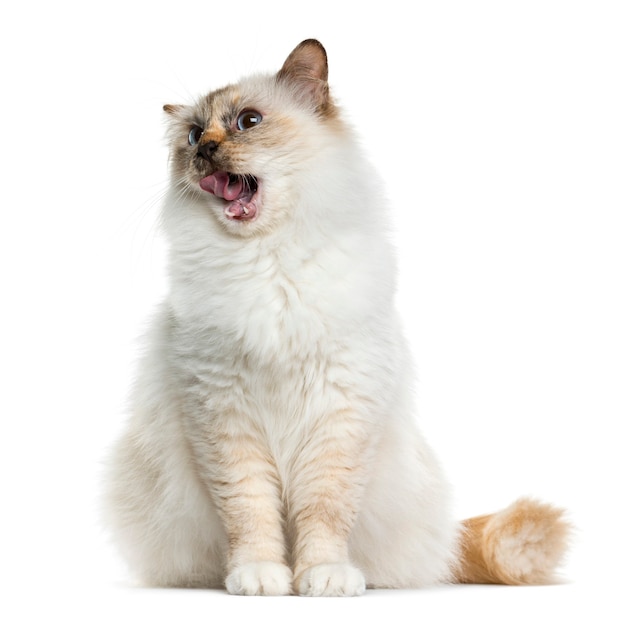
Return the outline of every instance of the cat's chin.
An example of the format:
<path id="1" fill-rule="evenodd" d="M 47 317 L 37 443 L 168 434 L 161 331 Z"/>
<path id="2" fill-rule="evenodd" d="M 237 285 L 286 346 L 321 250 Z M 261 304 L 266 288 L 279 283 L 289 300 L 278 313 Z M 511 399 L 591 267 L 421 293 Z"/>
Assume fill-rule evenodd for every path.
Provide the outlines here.
<path id="1" fill-rule="evenodd" d="M 199 180 L 199 185 L 201 189 L 219 198 L 224 202 L 223 211 L 226 218 L 233 221 L 251 221 L 257 218 L 260 204 L 260 194 L 261 182 L 256 176 L 235 174 L 225 171 L 217 171 Z"/>

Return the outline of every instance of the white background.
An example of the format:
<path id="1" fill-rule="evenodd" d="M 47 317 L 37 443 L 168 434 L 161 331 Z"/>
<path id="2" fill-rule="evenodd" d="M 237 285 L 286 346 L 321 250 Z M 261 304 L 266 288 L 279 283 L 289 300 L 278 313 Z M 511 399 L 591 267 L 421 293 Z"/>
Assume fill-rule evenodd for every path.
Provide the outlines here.
<path id="1" fill-rule="evenodd" d="M 622 2 L 591 1 L 357 2 L 188 1 L 83 3 L 64 0 L 3 5 L 0 16 L 2 181 L 0 185 L 1 355 L 0 614 L 29 617 L 58 609 L 64 616 L 203 616 L 223 612 L 238 615 L 270 610 L 280 615 L 367 612 L 436 616 L 478 610 L 485 616 L 508 615 L 623 615 L 624 603 L 617 584 L 624 576 L 623 508 L 625 463 L 621 420 L 626 410 L 626 248 L 626 20 Z M 120 428 L 137 351 L 135 340 L 164 291 L 164 246 L 157 227 L 158 206 L 168 176 L 161 105 L 185 101 L 251 71 L 275 71 L 300 39 L 318 37 L 328 50 L 333 91 L 362 136 L 366 149 L 386 179 L 400 262 L 399 306 L 419 369 L 418 396 L 421 422 L 454 484 L 459 518 L 501 507 L 525 493 L 566 506 L 579 531 L 564 573 L 570 584 L 545 588 L 458 587 L 424 591 L 370 591 L 361 600 L 237 599 L 216 591 L 166 591 L 135 589 L 96 523 L 101 461 Z"/>

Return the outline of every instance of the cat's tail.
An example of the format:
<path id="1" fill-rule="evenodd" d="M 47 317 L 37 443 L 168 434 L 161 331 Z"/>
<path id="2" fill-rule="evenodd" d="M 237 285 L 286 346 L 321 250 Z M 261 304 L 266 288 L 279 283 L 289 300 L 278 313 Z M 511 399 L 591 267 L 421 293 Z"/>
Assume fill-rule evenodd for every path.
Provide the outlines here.
<path id="1" fill-rule="evenodd" d="M 556 569 L 559 565 L 566 551 L 570 534 L 570 527 L 562 510 L 524 497 L 514 503 L 506 509 L 492 514 L 472 518 L 462 522 L 461 548 L 460 557 L 455 569 L 455 578 L 458 583 L 501 584 L 515 585 L 553 583 Z"/>

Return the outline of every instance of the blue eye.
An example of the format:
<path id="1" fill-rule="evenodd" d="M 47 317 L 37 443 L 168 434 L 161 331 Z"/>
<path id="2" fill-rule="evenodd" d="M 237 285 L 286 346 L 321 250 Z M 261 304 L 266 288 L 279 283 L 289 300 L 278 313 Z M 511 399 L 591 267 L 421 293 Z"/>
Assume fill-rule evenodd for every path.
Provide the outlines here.
<path id="1" fill-rule="evenodd" d="M 190 131 L 188 135 L 188 143 L 192 146 L 197 145 L 203 133 L 203 129 L 198 126 L 193 126 Z"/>
<path id="2" fill-rule="evenodd" d="M 254 127 L 261 123 L 262 119 L 262 115 L 258 112 L 253 110 L 246 110 L 241 112 L 237 118 L 236 124 L 238 129 L 241 131 L 243 131 Z"/>

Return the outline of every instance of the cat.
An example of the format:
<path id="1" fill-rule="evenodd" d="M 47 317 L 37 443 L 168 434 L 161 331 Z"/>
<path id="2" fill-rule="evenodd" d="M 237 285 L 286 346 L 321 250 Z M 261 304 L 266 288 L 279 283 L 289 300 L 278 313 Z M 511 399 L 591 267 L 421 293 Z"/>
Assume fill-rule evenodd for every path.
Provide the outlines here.
<path id="1" fill-rule="evenodd" d="M 453 582 L 524 584 L 550 582 L 567 546 L 568 526 L 563 510 L 524 498 L 503 511 L 457 523 L 451 515 L 449 486 L 414 420 L 411 359 L 394 304 L 395 263 L 382 184 L 365 159 L 329 90 L 326 51 L 312 38 L 295 47 L 277 74 L 250 77 L 215 91 L 191 105 L 165 105 L 171 156 L 171 185 L 163 207 L 162 224 L 169 243 L 169 291 L 151 326 L 134 390 L 128 426 L 113 450 L 106 478 L 106 519 L 131 570 L 147 585 L 223 587 L 231 594 L 264 595 L 355 596 L 370 588 L 413 588 Z"/>

